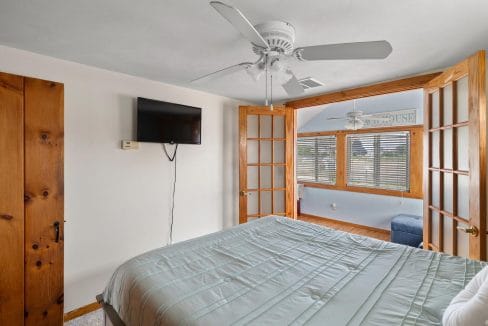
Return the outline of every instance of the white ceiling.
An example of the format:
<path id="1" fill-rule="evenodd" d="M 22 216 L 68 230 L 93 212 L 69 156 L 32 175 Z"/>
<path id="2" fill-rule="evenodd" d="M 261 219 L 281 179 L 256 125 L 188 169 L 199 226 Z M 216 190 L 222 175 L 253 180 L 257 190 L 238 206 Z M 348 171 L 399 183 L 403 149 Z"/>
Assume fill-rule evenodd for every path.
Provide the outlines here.
<path id="1" fill-rule="evenodd" d="M 256 59 L 249 43 L 209 6 L 207 0 L 78 0 L 50 0 L 46 1 L 0 0 L 0 44 L 107 69 L 253 102 L 260 103 L 264 96 L 264 82 L 254 83 L 244 71 L 221 79 L 197 85 L 190 84 L 189 80 L 229 65 Z M 384 61 L 348 61 L 310 62 L 298 64 L 294 69 L 298 78 L 311 76 L 325 83 L 324 87 L 315 89 L 314 93 L 319 93 L 438 69 L 452 64 L 482 48 L 488 48 L 488 0 L 411 0 L 403 1 L 379 0 L 232 0 L 233 4 L 240 8 L 254 24 L 275 19 L 288 21 L 295 26 L 297 37 L 296 46 L 387 39 L 393 46 L 393 54 Z M 278 87 L 273 91 L 277 100 L 286 100 L 286 94 Z"/>

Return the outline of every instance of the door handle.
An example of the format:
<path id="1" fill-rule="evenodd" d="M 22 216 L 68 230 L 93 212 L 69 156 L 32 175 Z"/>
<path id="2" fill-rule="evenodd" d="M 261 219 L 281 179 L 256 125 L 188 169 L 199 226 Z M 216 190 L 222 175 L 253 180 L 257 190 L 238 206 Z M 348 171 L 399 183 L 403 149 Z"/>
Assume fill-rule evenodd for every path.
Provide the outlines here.
<path id="1" fill-rule="evenodd" d="M 245 191 L 241 191 L 239 192 L 240 196 L 248 196 L 249 194 L 250 193 Z"/>
<path id="2" fill-rule="evenodd" d="M 59 221 L 55 221 L 53 225 L 55 230 L 55 241 L 56 243 L 59 242 L 60 236 L 60 225 Z"/>
<path id="3" fill-rule="evenodd" d="M 458 226 L 457 229 L 461 231 L 469 234 L 476 237 L 479 233 L 479 230 L 475 227 L 477 226 L 461 227 Z"/>

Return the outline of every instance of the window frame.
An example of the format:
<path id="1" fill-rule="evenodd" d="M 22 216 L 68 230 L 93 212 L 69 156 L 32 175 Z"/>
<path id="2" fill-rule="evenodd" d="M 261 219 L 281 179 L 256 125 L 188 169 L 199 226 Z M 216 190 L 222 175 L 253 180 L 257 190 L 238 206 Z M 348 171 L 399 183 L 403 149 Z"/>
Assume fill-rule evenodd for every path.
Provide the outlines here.
<path id="1" fill-rule="evenodd" d="M 299 137 L 300 138 L 308 138 L 314 140 L 314 152 L 316 152 L 312 156 L 314 160 L 314 177 L 315 181 L 306 180 L 302 180 L 299 182 L 309 182 L 330 185 L 337 185 L 337 137 L 334 135 L 324 135 L 322 136 L 317 136 Z M 334 153 L 333 151 L 334 157 L 334 182 L 328 182 L 318 181 L 319 177 L 319 174 L 317 170 L 319 164 L 318 159 L 320 156 L 318 153 L 319 148 L 318 141 L 319 139 L 323 139 L 325 138 L 333 138 L 334 146 Z M 298 158 L 298 138 L 297 139 L 297 158 L 296 167 L 297 181 L 298 179 L 298 165 L 299 167 Z"/>
<path id="2" fill-rule="evenodd" d="M 298 184 L 302 184 L 307 187 L 321 188 L 326 189 L 355 192 L 402 197 L 423 199 L 423 139 L 424 129 L 423 125 L 413 125 L 409 126 L 401 126 L 377 128 L 370 128 L 355 130 L 344 130 L 297 133 L 297 140 L 301 137 L 327 136 L 336 135 L 336 184 L 334 185 L 312 182 L 297 181 Z M 409 191 L 404 191 L 384 189 L 347 185 L 347 151 L 346 136 L 351 134 L 401 132 L 410 132 L 410 146 L 409 159 L 410 163 L 409 184 Z"/>

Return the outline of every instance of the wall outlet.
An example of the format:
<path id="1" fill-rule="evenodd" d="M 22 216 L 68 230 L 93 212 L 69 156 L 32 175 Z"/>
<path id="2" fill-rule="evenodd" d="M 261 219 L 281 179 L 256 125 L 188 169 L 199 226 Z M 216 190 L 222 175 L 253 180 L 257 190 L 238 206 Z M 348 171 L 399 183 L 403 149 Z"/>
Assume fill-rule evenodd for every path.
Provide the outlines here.
<path id="1" fill-rule="evenodd" d="M 138 149 L 139 147 L 139 145 L 137 141 L 123 140 L 121 142 L 121 149 L 126 150 L 134 149 Z"/>
<path id="2" fill-rule="evenodd" d="M 302 199 L 303 198 L 304 190 L 304 185 L 302 184 L 298 184 L 297 187 L 297 195 L 299 199 Z"/>

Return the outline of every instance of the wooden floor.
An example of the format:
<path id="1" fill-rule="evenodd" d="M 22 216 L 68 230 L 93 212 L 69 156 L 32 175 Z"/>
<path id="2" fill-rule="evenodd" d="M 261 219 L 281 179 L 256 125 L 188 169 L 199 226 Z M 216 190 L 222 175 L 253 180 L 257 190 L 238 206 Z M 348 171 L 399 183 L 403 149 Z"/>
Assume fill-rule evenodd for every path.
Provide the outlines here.
<path id="1" fill-rule="evenodd" d="M 365 226 L 339 221 L 329 219 L 315 216 L 307 215 L 300 215 L 297 219 L 307 222 L 321 225 L 329 227 L 335 229 L 347 232 L 366 236 L 386 241 L 390 241 L 390 231 L 386 230 L 377 229 Z"/>

